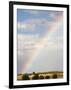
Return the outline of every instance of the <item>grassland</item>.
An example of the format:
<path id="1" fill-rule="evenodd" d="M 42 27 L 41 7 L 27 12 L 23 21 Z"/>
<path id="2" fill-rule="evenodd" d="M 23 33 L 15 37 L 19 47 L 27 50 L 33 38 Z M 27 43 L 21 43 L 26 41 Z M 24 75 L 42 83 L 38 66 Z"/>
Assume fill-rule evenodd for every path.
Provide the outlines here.
<path id="1" fill-rule="evenodd" d="M 51 71 L 47 72 L 36 72 L 28 73 L 18 74 L 17 76 L 17 80 L 35 80 L 40 79 L 38 80 L 43 79 L 52 79 L 63 78 L 63 72 L 61 71 Z"/>

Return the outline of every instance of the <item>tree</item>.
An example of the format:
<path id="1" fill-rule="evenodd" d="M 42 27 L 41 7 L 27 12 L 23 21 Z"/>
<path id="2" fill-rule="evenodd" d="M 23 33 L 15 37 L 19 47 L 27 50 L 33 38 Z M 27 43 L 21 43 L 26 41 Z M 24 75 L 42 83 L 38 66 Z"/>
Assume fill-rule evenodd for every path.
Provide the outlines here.
<path id="1" fill-rule="evenodd" d="M 39 79 L 39 75 L 35 73 L 33 77 L 31 78 L 34 80 Z"/>
<path id="2" fill-rule="evenodd" d="M 24 73 L 22 79 L 25 80 L 29 80 L 29 76 L 26 72 L 25 75 Z"/>

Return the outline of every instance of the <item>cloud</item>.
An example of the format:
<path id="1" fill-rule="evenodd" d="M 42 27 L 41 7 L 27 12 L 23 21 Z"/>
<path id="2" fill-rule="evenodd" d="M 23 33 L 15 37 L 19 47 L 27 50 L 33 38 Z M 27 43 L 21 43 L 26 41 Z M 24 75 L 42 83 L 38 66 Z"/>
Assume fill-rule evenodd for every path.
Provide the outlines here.
<path id="1" fill-rule="evenodd" d="M 44 35 L 44 34 L 47 30 L 47 29 L 51 28 L 50 27 L 49 23 L 51 23 L 47 21 L 49 20 L 43 19 L 29 19 L 25 21 L 18 21 L 17 27 L 18 31 L 18 34 L 25 34 L 23 35 L 27 34 L 30 35 L 35 35 L 35 37 L 40 37 Z"/>
<path id="2" fill-rule="evenodd" d="M 33 35 L 28 35 L 18 34 L 17 38 L 18 42 L 17 41 L 18 45 L 17 49 L 19 53 L 20 54 L 21 54 L 26 51 L 33 50 L 36 48 L 36 44 L 39 40 L 40 41 L 37 36 Z"/>
<path id="3" fill-rule="evenodd" d="M 23 35 L 23 34 L 18 34 L 18 51 L 24 51 L 26 49 L 27 50 L 28 49 L 29 52 L 29 49 L 40 48 L 40 47 L 44 47 L 45 46 L 45 47 L 47 46 L 50 47 L 51 44 L 53 49 L 53 47 L 57 47 L 59 45 L 60 42 L 62 43 L 63 37 L 60 36 L 64 34 L 62 34 L 63 32 L 62 32 L 62 29 L 59 28 L 60 26 L 58 27 L 58 23 L 57 23 L 58 21 L 57 22 L 51 22 L 51 24 L 48 30 L 46 29 L 47 32 L 45 32 L 44 37 L 38 38 L 38 35 L 34 35 L 33 33 L 32 35 L 29 34 L 29 35 L 26 35 L 26 34 Z M 36 22 L 41 20 L 31 20 L 32 24 L 34 24 L 34 22 Z M 53 31 L 56 29 L 56 27 L 58 27 L 59 28 L 58 30 L 56 30 L 56 32 Z M 48 23 L 45 19 L 46 23 Z M 29 24 L 31 24 L 30 22 Z M 28 23 L 29 21 L 27 22 Z M 57 44 L 56 44 L 57 41 Z M 51 26 L 52 25 L 52 27 Z M 53 29 L 55 29 L 53 30 Z M 59 41 L 59 43 L 58 42 Z M 42 20 L 43 21 L 43 20 Z M 39 22 L 38 22 L 39 23 Z M 57 45 L 57 46 L 56 45 Z"/>
<path id="4" fill-rule="evenodd" d="M 27 12 L 33 15 L 39 15 L 40 13 L 40 11 L 38 10 L 28 10 Z"/>
<path id="5" fill-rule="evenodd" d="M 63 68 L 62 64 L 63 66 L 63 31 L 60 30 L 64 30 L 60 28 L 59 27 L 60 27 L 60 25 L 58 26 L 59 22 L 59 20 L 63 19 L 63 17 L 64 16 L 60 15 L 61 16 L 57 15 L 54 20 L 50 21 L 46 20 L 48 19 L 42 19 L 44 18 L 40 19 L 38 18 L 36 19 L 34 18 L 23 21 L 24 22 L 18 21 L 18 30 L 23 31 L 23 30 L 26 31 L 30 31 L 35 32 L 36 30 L 36 25 L 45 25 L 46 29 L 45 27 L 46 31 L 45 29 L 46 32 L 44 33 L 43 31 L 44 35 L 44 36 L 39 38 L 38 35 L 31 34 L 33 35 L 27 34 L 29 35 L 25 34 L 19 34 L 18 32 L 18 51 L 17 49 L 18 53 L 18 60 L 19 58 L 18 63 L 19 67 L 18 68 L 18 69 L 21 68 L 19 71 L 17 72 L 21 71 L 20 70 L 23 71 L 25 71 L 24 69 L 26 63 L 27 63 L 32 56 L 33 55 L 35 55 L 32 53 L 36 53 L 36 56 L 39 50 L 37 49 L 41 49 L 41 52 L 37 55 L 39 56 L 35 57 L 35 62 L 32 63 L 34 64 L 30 63 L 31 66 L 27 69 L 26 73 L 27 72 L 38 71 L 55 70 L 62 70 Z M 20 66 L 19 63 L 19 62 L 24 64 L 22 64 L 24 66 L 23 69 L 24 70 L 21 70 L 23 68 L 22 67 L 20 63 Z M 51 15 L 51 17 L 53 17 L 56 15 Z M 60 29 L 57 29 L 56 29 L 57 26 Z M 36 12 L 31 12 L 34 13 L 38 13 Z M 54 32 L 55 28 L 56 30 L 56 32 L 55 30 Z M 38 59 L 39 61 L 39 62 L 37 61 Z M 53 61 L 54 59 L 54 63 Z"/>
<path id="6" fill-rule="evenodd" d="M 28 23 L 22 22 L 18 22 L 17 26 L 18 30 L 29 30 L 34 31 L 35 28 L 35 24 Z"/>
<path id="7" fill-rule="evenodd" d="M 26 29 L 27 28 L 27 24 L 26 24 L 22 22 L 19 22 L 17 23 L 18 29 Z"/>

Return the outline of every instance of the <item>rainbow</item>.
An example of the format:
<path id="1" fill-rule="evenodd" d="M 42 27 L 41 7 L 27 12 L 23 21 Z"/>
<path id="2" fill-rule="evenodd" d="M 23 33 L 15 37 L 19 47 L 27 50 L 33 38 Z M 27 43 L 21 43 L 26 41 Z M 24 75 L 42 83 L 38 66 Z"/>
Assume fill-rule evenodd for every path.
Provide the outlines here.
<path id="1" fill-rule="evenodd" d="M 47 30 L 47 33 L 46 31 L 45 35 L 40 42 L 37 42 L 36 45 L 39 45 L 39 48 L 35 49 L 32 54 L 31 59 L 30 57 L 28 61 L 25 65 L 24 67 L 23 65 L 22 72 L 25 72 L 32 66 L 33 62 L 36 60 L 36 56 L 37 58 L 38 56 L 42 51 L 47 42 L 46 41 L 45 39 L 48 38 L 50 38 L 50 35 L 55 32 L 58 28 L 59 27 L 63 24 L 63 19 L 64 18 L 60 17 L 57 22 L 53 23 L 52 22 L 52 26 L 48 29 L 50 30 Z"/>

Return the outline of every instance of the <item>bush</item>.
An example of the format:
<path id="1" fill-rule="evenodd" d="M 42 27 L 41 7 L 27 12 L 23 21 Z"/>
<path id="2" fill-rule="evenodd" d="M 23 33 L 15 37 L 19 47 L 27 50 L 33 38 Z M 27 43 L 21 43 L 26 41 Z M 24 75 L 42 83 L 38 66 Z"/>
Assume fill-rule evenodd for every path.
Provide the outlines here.
<path id="1" fill-rule="evenodd" d="M 50 79 L 50 76 L 45 76 L 45 79 Z"/>
<path id="2" fill-rule="evenodd" d="M 33 74 L 35 75 L 31 78 L 34 80 L 39 79 L 39 78 L 38 74 Z"/>
<path id="3" fill-rule="evenodd" d="M 57 77 L 57 74 L 55 74 L 51 77 L 54 79 L 58 78 Z"/>
<path id="4" fill-rule="evenodd" d="M 39 79 L 44 79 L 44 76 L 39 76 Z"/>
<path id="5" fill-rule="evenodd" d="M 26 72 L 25 75 L 24 73 L 22 79 L 25 80 L 29 80 L 29 76 Z"/>

